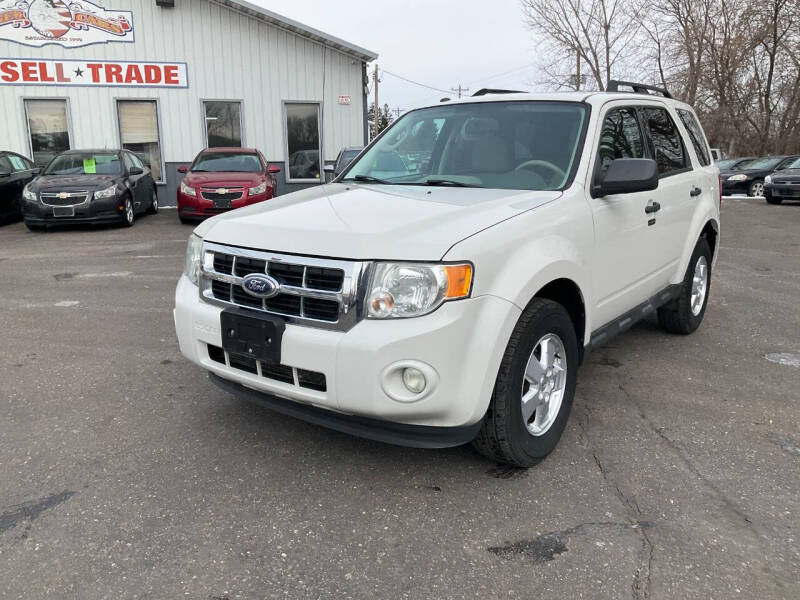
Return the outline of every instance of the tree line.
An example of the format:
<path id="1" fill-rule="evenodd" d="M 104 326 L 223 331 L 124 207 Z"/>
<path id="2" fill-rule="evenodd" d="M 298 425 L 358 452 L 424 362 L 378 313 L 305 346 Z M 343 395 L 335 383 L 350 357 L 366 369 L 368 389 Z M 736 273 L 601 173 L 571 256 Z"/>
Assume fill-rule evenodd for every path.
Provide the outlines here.
<path id="1" fill-rule="evenodd" d="M 731 156 L 750 154 L 759 155 L 800 152 L 800 0 L 520 0 L 526 23 L 532 31 L 544 57 L 539 64 L 542 84 L 561 89 L 604 89 L 611 78 L 664 86 L 675 97 L 692 105 L 700 118 L 712 146 L 720 147 Z"/>

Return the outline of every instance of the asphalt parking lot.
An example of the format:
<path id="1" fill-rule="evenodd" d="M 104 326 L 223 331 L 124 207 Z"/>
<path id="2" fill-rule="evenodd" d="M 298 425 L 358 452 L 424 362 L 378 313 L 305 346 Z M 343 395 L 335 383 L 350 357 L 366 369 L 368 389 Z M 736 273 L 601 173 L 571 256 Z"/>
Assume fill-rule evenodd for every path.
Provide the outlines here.
<path id="1" fill-rule="evenodd" d="M 711 303 L 701 330 L 689 337 L 669 336 L 647 321 L 590 356 L 581 370 L 575 407 L 561 444 L 548 460 L 527 472 L 494 465 L 466 447 L 440 451 L 410 450 L 357 439 L 281 416 L 223 395 L 179 355 L 172 324 L 172 296 L 191 228 L 179 225 L 173 210 L 139 220 L 132 229 L 75 229 L 34 235 L 21 224 L 0 226 L 0 410 L 0 596 L 4 598 L 193 598 L 197 599 L 248 598 L 800 598 L 800 367 L 765 360 L 768 353 L 800 354 L 800 205 L 767 206 L 762 200 L 738 199 L 724 202 L 722 246 L 711 286 Z"/>

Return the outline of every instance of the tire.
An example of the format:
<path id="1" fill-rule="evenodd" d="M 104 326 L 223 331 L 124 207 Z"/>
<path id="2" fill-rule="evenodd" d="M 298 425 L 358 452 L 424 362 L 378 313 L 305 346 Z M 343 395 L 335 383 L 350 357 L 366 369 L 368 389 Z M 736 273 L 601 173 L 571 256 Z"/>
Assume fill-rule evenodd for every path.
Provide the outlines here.
<path id="1" fill-rule="evenodd" d="M 151 204 L 148 209 L 147 213 L 152 215 L 157 214 L 159 209 L 157 192 L 154 187 L 151 193 Z"/>
<path id="2" fill-rule="evenodd" d="M 759 197 L 763 196 L 764 192 L 764 181 L 760 179 L 752 181 L 748 189 L 748 197 Z"/>
<path id="3" fill-rule="evenodd" d="M 25 225 L 29 231 L 36 232 L 42 232 L 46 231 L 46 226 L 44 225 L 33 224 L 25 221 Z"/>
<path id="4" fill-rule="evenodd" d="M 701 238 L 696 245 L 685 274 L 678 296 L 657 310 L 660 324 L 667 332 L 686 335 L 695 331 L 701 325 L 708 302 L 710 292 L 712 252 L 706 238 Z M 703 259 L 705 266 L 705 282 L 699 307 L 693 305 L 695 276 L 702 277 L 703 275 L 698 273 L 698 264 Z"/>
<path id="5" fill-rule="evenodd" d="M 130 197 L 126 197 L 124 201 L 124 208 L 122 216 L 122 222 L 123 226 L 128 227 L 132 227 L 135 222 L 135 213 L 132 202 Z"/>
<path id="6" fill-rule="evenodd" d="M 478 435 L 472 445 L 483 455 L 493 460 L 519 467 L 530 467 L 544 459 L 557 445 L 571 411 L 577 378 L 578 358 L 578 344 L 573 324 L 567 312 L 559 303 L 535 297 L 522 314 L 512 334 L 500 366 L 490 404 Z M 543 342 L 548 339 L 553 343 L 552 335 L 561 343 L 561 347 L 556 346 L 556 365 L 551 370 L 562 380 L 549 389 L 547 383 L 542 386 L 531 383 L 529 365 L 529 360 L 539 363 L 544 352 Z M 539 406 L 528 420 L 523 417 L 523 396 L 534 393 L 532 402 L 536 402 L 536 389 L 551 390 L 550 402 Z M 559 400 L 556 393 L 559 386 L 561 394 Z M 541 353 L 538 359 L 535 353 L 537 349 Z M 566 373 L 557 370 L 566 367 Z M 538 413 L 544 408 L 546 412 Z"/>

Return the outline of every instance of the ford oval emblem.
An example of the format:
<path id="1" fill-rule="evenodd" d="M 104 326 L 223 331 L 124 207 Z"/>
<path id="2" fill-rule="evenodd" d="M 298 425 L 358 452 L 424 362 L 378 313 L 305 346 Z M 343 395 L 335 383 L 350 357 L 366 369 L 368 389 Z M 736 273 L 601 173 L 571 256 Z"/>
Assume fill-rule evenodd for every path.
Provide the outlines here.
<path id="1" fill-rule="evenodd" d="M 253 273 L 244 277 L 241 285 L 245 292 L 257 298 L 269 298 L 278 294 L 280 290 L 280 283 L 275 279 L 265 274 Z"/>

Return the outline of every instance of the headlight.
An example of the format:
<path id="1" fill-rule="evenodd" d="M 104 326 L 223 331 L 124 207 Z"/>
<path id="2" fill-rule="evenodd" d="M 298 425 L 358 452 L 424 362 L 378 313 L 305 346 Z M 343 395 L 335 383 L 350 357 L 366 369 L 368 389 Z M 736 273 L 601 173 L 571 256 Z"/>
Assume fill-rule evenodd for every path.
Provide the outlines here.
<path id="1" fill-rule="evenodd" d="M 181 193 L 191 196 L 196 197 L 196 190 L 193 188 L 185 184 L 184 181 L 181 181 L 180 188 Z"/>
<path id="2" fill-rule="evenodd" d="M 113 197 L 116 195 L 117 191 L 116 184 L 109 187 L 95 192 L 94 193 L 94 199 L 101 199 Z"/>
<path id="3" fill-rule="evenodd" d="M 252 196 L 262 194 L 266 191 L 267 184 L 266 181 L 255 187 L 249 188 L 248 196 Z"/>
<path id="4" fill-rule="evenodd" d="M 738 175 L 734 175 L 727 178 L 727 181 L 745 181 L 749 178 L 746 174 L 736 174 Z"/>
<path id="5" fill-rule="evenodd" d="M 202 249 L 202 238 L 194 234 L 189 237 L 185 260 L 184 273 L 193 284 L 198 284 L 201 265 Z"/>
<path id="6" fill-rule="evenodd" d="M 462 298 L 469 296 L 472 278 L 472 268 L 470 264 L 449 265 L 398 263 L 376 263 L 372 277 L 369 295 L 367 299 L 368 317 L 377 319 L 414 317 L 424 315 L 433 311 L 446 301 Z"/>
<path id="7" fill-rule="evenodd" d="M 772 183 L 772 179 L 771 175 L 767 175 L 764 180 L 765 185 L 766 184 L 768 184 Z"/>
<path id="8" fill-rule="evenodd" d="M 37 201 L 37 197 L 36 193 L 30 190 L 28 185 L 26 185 L 23 190 L 23 197 L 26 201 L 35 202 Z"/>

